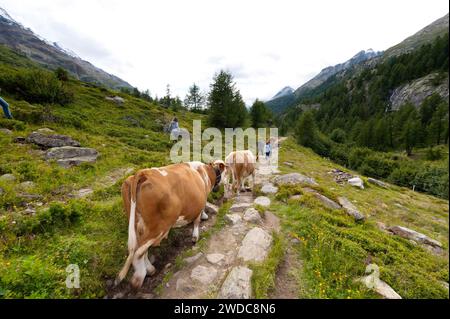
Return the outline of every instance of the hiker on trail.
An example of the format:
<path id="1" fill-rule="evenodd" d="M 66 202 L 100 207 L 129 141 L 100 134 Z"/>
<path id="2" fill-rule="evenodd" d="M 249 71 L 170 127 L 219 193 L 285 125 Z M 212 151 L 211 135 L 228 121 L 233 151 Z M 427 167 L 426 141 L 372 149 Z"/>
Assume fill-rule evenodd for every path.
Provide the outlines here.
<path id="1" fill-rule="evenodd" d="M 169 129 L 170 134 L 178 139 L 179 126 L 178 119 L 175 117 L 174 117 L 170 124 Z"/>
<path id="2" fill-rule="evenodd" d="M 265 144 L 264 140 L 259 140 L 257 146 L 257 160 L 259 157 L 259 155 L 263 155 L 265 151 Z"/>
<path id="3" fill-rule="evenodd" d="M 270 158 L 271 150 L 272 150 L 271 145 L 270 139 L 268 140 L 267 141 L 265 147 L 266 159 L 268 160 Z"/>
<path id="4" fill-rule="evenodd" d="M 2 107 L 4 114 L 6 118 L 11 119 L 13 118 L 11 112 L 10 114 L 9 105 L 4 99 L 3 100 L 0 96 L 0 104 Z M 1 87 L 0 89 L 0 94 L 1 92 Z"/>

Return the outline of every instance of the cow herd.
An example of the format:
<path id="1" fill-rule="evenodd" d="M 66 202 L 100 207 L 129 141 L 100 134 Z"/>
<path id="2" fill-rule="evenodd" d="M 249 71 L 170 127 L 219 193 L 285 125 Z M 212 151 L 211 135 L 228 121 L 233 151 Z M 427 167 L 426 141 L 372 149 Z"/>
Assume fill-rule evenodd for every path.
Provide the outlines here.
<path id="1" fill-rule="evenodd" d="M 252 190 L 255 182 L 256 157 L 248 150 L 231 152 L 224 160 L 217 160 L 212 163 L 192 162 L 180 163 L 157 168 L 144 169 L 140 170 L 134 175 L 127 178 L 122 185 L 122 195 L 124 208 L 129 220 L 128 233 L 128 256 L 125 263 L 116 280 L 116 284 L 120 283 L 126 276 L 132 264 L 134 272 L 130 282 L 135 289 L 141 287 L 147 274 L 151 275 L 155 273 L 155 269 L 148 257 L 148 248 L 159 246 L 161 241 L 167 237 L 171 228 L 182 226 L 193 223 L 192 241 L 196 242 L 199 238 L 199 226 L 210 191 L 218 191 L 220 184 L 224 184 L 225 198 L 230 198 L 234 192 L 238 194 L 244 187 L 244 180 L 252 176 Z"/>

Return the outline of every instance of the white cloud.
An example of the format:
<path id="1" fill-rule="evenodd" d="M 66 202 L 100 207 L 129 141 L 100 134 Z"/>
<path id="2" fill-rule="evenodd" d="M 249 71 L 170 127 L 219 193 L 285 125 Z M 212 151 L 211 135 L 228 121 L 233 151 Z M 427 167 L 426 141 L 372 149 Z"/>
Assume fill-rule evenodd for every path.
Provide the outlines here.
<path id="1" fill-rule="evenodd" d="M 377 1 L 345 0 L 298 1 L 280 0 L 267 1 L 233 0 L 224 1 L 212 0 L 119 1 L 93 0 L 76 1 L 62 0 L 0 0 L 0 6 L 7 10 L 14 18 L 40 35 L 74 51 L 83 58 L 111 73 L 115 74 L 143 90 L 148 88 L 153 94 L 164 95 L 167 83 L 171 84 L 173 92 L 183 98 L 189 86 L 195 81 L 203 90 L 207 90 L 215 72 L 225 67 L 234 72 L 237 85 L 247 103 L 251 103 L 255 98 L 266 99 L 286 85 L 296 88 L 326 66 L 343 62 L 362 49 L 384 50 L 397 43 L 448 12 L 448 2 L 444 0 L 425 1 L 421 0 L 381 0 Z"/>

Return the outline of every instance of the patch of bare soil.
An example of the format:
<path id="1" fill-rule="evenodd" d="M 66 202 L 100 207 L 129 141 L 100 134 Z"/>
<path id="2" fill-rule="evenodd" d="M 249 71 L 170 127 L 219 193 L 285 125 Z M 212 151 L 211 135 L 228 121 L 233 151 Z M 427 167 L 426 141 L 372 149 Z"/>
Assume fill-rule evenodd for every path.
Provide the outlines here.
<path id="1" fill-rule="evenodd" d="M 299 299 L 299 288 L 297 275 L 296 275 L 301 267 L 301 262 L 296 255 L 294 250 L 290 247 L 288 247 L 283 260 L 279 266 L 277 272 L 276 277 L 276 281 L 274 291 L 270 294 L 269 299 Z"/>

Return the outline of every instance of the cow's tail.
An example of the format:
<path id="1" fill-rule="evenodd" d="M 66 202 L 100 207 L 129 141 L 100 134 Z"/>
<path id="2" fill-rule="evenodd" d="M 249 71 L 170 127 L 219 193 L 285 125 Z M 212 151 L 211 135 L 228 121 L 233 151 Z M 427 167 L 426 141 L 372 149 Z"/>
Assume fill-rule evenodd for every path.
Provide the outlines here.
<path id="1" fill-rule="evenodd" d="M 116 285 L 122 281 L 125 277 L 131 265 L 137 249 L 137 238 L 135 222 L 136 218 L 136 209 L 137 193 L 137 189 L 142 182 L 145 176 L 139 172 L 138 172 L 132 182 L 130 189 L 130 210 L 128 230 L 128 256 L 126 261 L 116 280 Z"/>

